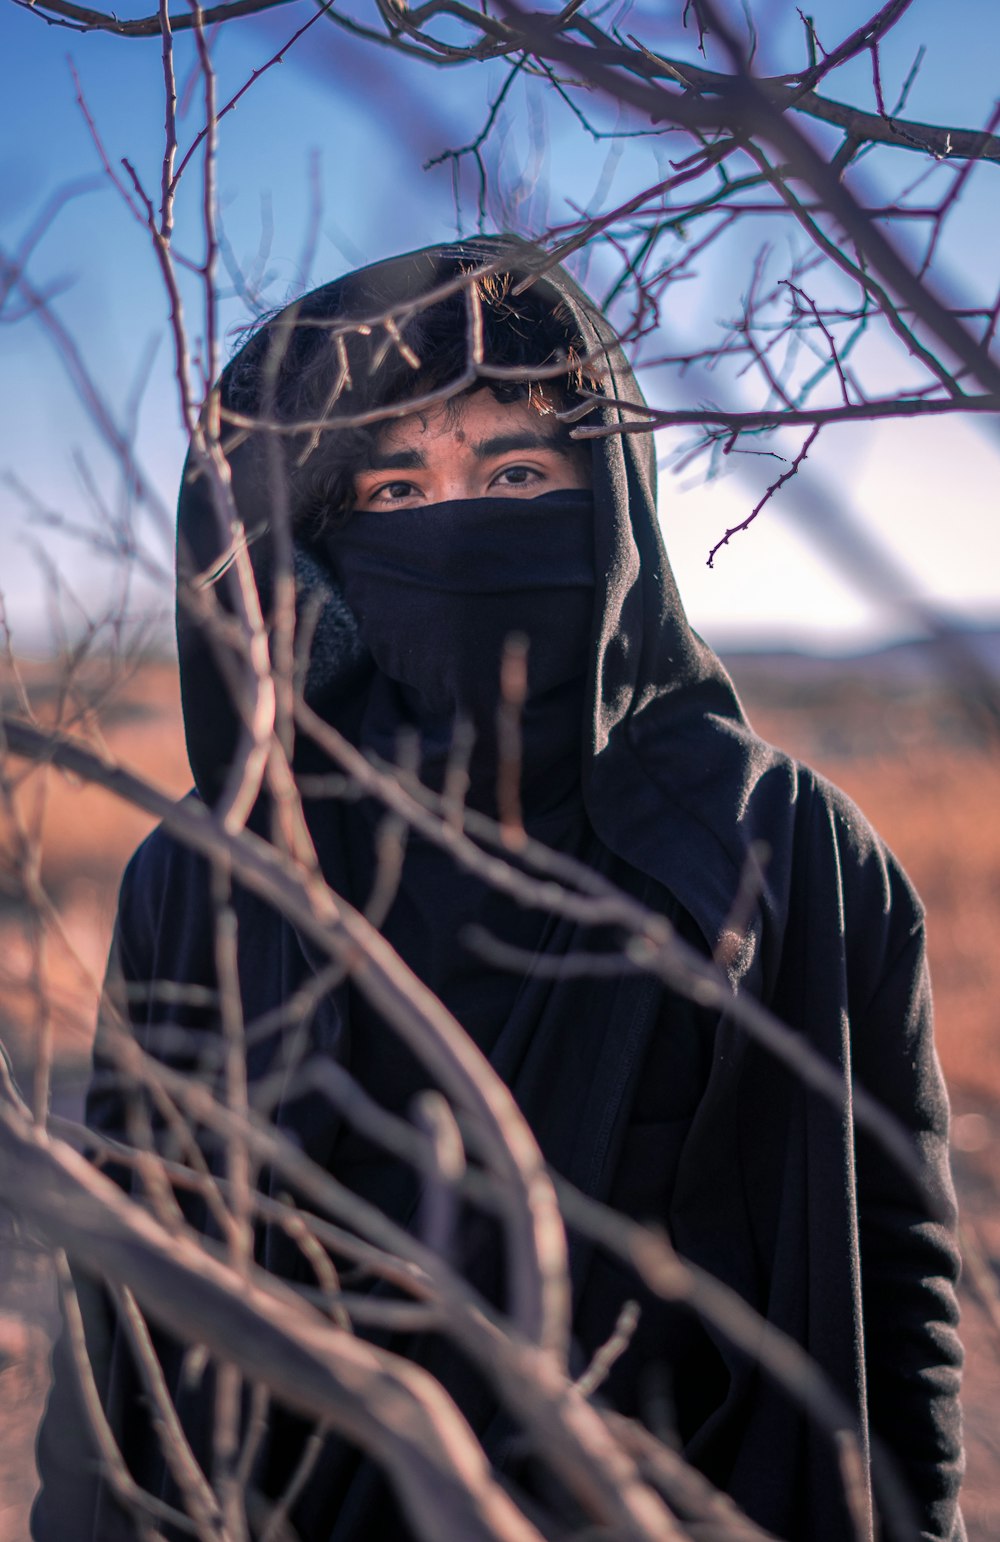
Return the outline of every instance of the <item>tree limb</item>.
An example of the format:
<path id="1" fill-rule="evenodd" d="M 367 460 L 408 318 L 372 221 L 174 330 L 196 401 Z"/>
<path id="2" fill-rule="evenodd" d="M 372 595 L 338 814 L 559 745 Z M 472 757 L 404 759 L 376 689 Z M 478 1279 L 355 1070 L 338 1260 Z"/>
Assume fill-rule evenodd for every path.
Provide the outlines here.
<path id="1" fill-rule="evenodd" d="M 323 1421 L 368 1452 L 387 1470 L 419 1535 L 432 1542 L 445 1533 L 475 1542 L 542 1542 L 537 1531 L 493 1480 L 481 1448 L 463 1417 L 435 1379 L 414 1364 L 343 1331 L 303 1303 L 287 1285 L 245 1279 L 193 1239 L 171 1235 L 68 1146 L 49 1140 L 4 1099 L 0 1104 L 0 1196 L 24 1211 L 86 1267 L 130 1287 L 148 1314 L 182 1340 L 195 1338 L 222 1360 L 241 1368 L 250 1380 L 265 1380 L 290 1409 Z"/>
<path id="2" fill-rule="evenodd" d="M 160 12 L 132 20 L 125 20 L 110 13 L 75 4 L 72 0 L 16 0 L 16 4 L 38 16 L 50 25 L 65 26 L 78 31 L 102 31 L 124 37 L 160 37 L 162 32 Z M 191 7 L 170 15 L 170 31 L 175 32 L 195 29 L 197 25 L 207 27 L 291 3 L 293 0 L 228 0 L 222 4 L 199 12 Z"/>
<path id="3" fill-rule="evenodd" d="M 626 402 L 615 404 L 640 415 L 631 421 L 609 425 L 594 426 L 582 425 L 572 431 L 573 439 L 590 439 L 622 434 L 647 432 L 660 427 L 701 427 L 712 424 L 738 432 L 759 429 L 930 416 L 939 416 L 959 413 L 1000 414 L 1000 392 L 954 398 L 893 397 L 827 407 L 730 411 L 707 404 L 696 408 L 662 409 Z M 608 399 L 600 398 L 601 404 L 606 405 Z"/>
<path id="4" fill-rule="evenodd" d="M 865 110 L 822 96 L 802 83 L 819 79 L 863 47 L 870 47 L 876 34 L 871 23 L 847 40 L 815 69 L 797 77 L 761 77 L 755 82 L 779 110 L 791 109 L 842 129 L 849 139 L 931 154 L 939 159 L 1000 161 L 1000 136 L 989 132 L 907 120 Z M 620 67 L 644 79 L 667 79 L 695 90 L 700 95 L 723 97 L 740 85 L 740 77 L 682 60 L 659 56 L 639 45 L 631 49 L 612 42 L 596 24 L 575 14 L 565 24 L 600 48 L 605 65 Z M 68 25 L 84 31 L 104 31 L 120 37 L 159 37 L 162 29 L 160 13 L 129 20 L 66 0 L 15 0 L 19 4 L 53 25 Z M 420 27 L 435 15 L 455 15 L 480 28 L 492 47 L 510 51 L 522 46 L 501 23 L 449 0 L 438 0 L 408 15 L 402 6 L 399 19 L 407 35 L 421 37 Z M 293 0 L 230 0 L 202 12 L 202 25 L 206 27 L 288 4 Z M 186 8 L 169 17 L 172 32 L 192 29 L 195 13 Z M 880 31 L 893 24 L 911 0 L 896 0 L 886 8 Z M 459 54 L 458 63 L 481 60 L 483 44 L 467 49 L 449 48 L 447 58 Z M 390 33 L 383 41 L 392 48 L 399 44 Z M 331 17 L 339 25 L 343 18 Z"/>

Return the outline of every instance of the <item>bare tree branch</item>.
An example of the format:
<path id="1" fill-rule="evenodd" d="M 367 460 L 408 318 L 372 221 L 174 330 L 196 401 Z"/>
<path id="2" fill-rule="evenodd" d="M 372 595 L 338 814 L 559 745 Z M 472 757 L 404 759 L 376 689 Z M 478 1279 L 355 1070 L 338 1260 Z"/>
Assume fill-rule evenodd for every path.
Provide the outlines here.
<path id="1" fill-rule="evenodd" d="M 156 1321 L 184 1338 L 196 1323 L 200 1337 L 223 1359 L 257 1377 L 265 1375 L 277 1395 L 291 1408 L 326 1422 L 368 1450 L 390 1471 L 420 1536 L 436 1542 L 440 1523 L 473 1542 L 541 1542 L 538 1534 L 491 1478 L 481 1450 L 456 1408 L 428 1373 L 329 1324 L 277 1281 L 242 1281 L 202 1245 L 169 1235 L 72 1150 L 29 1131 L 5 1101 L 0 1104 L 0 1142 L 5 1150 L 0 1181 L 5 1203 L 30 1192 L 34 1218 L 91 1269 L 130 1284 L 137 1300 Z"/>
<path id="2" fill-rule="evenodd" d="M 954 398 L 908 397 L 904 396 L 830 407 L 765 409 L 736 412 L 719 409 L 707 403 L 703 407 L 679 409 L 637 408 L 633 403 L 614 403 L 637 414 L 635 418 L 612 426 L 588 426 L 585 422 L 571 431 L 574 438 L 587 439 L 618 434 L 649 433 L 653 428 L 715 425 L 734 432 L 763 428 L 789 427 L 931 416 L 954 415 L 957 405 Z M 960 411 L 990 415 L 1000 412 L 999 392 L 960 397 Z M 576 415 L 570 413 L 561 415 L 568 421 L 573 421 Z"/>
<path id="3" fill-rule="evenodd" d="M 113 14 L 78 5 L 71 0 L 14 0 L 18 4 L 52 25 L 67 26 L 76 31 L 106 31 L 122 37 L 147 37 L 161 36 L 161 12 L 133 20 L 125 20 Z M 292 3 L 292 0 L 228 0 L 228 2 L 200 11 L 201 25 L 208 27 Z M 180 10 L 169 16 L 170 29 L 175 32 L 193 29 L 197 24 L 193 9 Z"/>

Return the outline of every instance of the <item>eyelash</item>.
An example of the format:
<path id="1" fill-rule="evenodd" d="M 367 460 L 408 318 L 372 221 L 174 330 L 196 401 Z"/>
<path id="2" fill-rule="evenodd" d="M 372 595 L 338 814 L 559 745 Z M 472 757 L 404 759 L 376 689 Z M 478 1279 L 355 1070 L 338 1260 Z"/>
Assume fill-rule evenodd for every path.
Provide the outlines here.
<path id="1" fill-rule="evenodd" d="M 501 469 L 491 480 L 491 485 L 512 472 L 528 473 L 522 482 L 508 485 L 522 485 L 534 477 L 540 477 L 545 474 L 537 468 L 521 464 L 512 464 Z"/>
<path id="2" fill-rule="evenodd" d="M 369 503 L 376 503 L 385 499 L 390 502 L 399 502 L 420 490 L 416 485 L 401 479 L 383 484 L 373 489 L 369 495 Z M 541 479 L 546 474 L 541 469 L 520 463 L 516 463 L 501 468 L 491 479 L 489 485 L 493 486 L 502 478 L 514 472 L 524 473 L 523 479 L 514 483 L 508 483 L 509 486 L 523 486 L 530 485 L 532 479 Z M 389 496 L 393 490 L 402 488 L 407 490 L 399 496 L 394 498 Z"/>
<path id="3" fill-rule="evenodd" d="M 371 495 L 373 499 L 377 499 L 389 494 L 395 489 L 403 488 L 407 490 L 400 496 L 404 497 L 408 496 L 415 491 L 419 491 L 413 484 L 403 481 L 395 481 L 381 486 L 375 489 Z"/>

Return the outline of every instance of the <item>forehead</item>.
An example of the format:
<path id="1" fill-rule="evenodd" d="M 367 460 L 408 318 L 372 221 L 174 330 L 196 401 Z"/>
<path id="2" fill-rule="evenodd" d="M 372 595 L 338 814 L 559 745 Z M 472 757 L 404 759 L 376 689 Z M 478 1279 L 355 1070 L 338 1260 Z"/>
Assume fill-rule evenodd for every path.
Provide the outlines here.
<path id="1" fill-rule="evenodd" d="M 524 399 L 501 403 L 488 388 L 458 397 L 425 411 L 415 412 L 384 424 L 377 433 L 377 445 L 382 450 L 395 450 L 447 442 L 457 446 L 474 445 L 519 431 L 549 438 L 561 437 L 562 426 L 555 417 L 550 404 L 540 407 Z"/>

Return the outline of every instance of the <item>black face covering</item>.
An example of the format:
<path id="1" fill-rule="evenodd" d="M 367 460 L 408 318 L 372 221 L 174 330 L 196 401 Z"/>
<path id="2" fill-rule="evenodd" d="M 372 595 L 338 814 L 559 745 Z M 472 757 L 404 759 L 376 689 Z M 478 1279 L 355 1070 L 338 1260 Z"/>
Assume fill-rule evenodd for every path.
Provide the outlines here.
<path id="1" fill-rule="evenodd" d="M 555 802 L 554 795 L 579 786 L 583 713 L 594 603 L 593 508 L 590 493 L 566 490 L 527 500 L 494 497 L 407 509 L 358 513 L 346 528 L 329 536 L 329 548 L 337 576 L 382 678 L 373 685 L 364 735 L 372 748 L 391 755 L 398 732 L 407 725 L 420 733 L 424 775 L 434 781 L 434 762 L 447 756 L 456 722 L 470 722 L 475 732 L 470 798 L 477 806 L 490 808 L 496 777 L 496 727 L 501 665 L 506 639 L 517 633 L 527 638 L 527 695 L 521 713 L 522 793 L 529 814 Z"/>
<path id="2" fill-rule="evenodd" d="M 585 672 L 594 592 L 591 495 L 576 491 L 550 493 L 532 500 L 492 497 L 406 509 L 360 513 L 330 540 L 331 556 L 363 638 L 383 674 L 412 691 L 417 703 L 430 715 L 463 714 L 479 724 L 491 718 L 496 706 L 500 663 L 506 638 L 518 632 L 528 637 L 528 696 L 541 696 Z"/>

